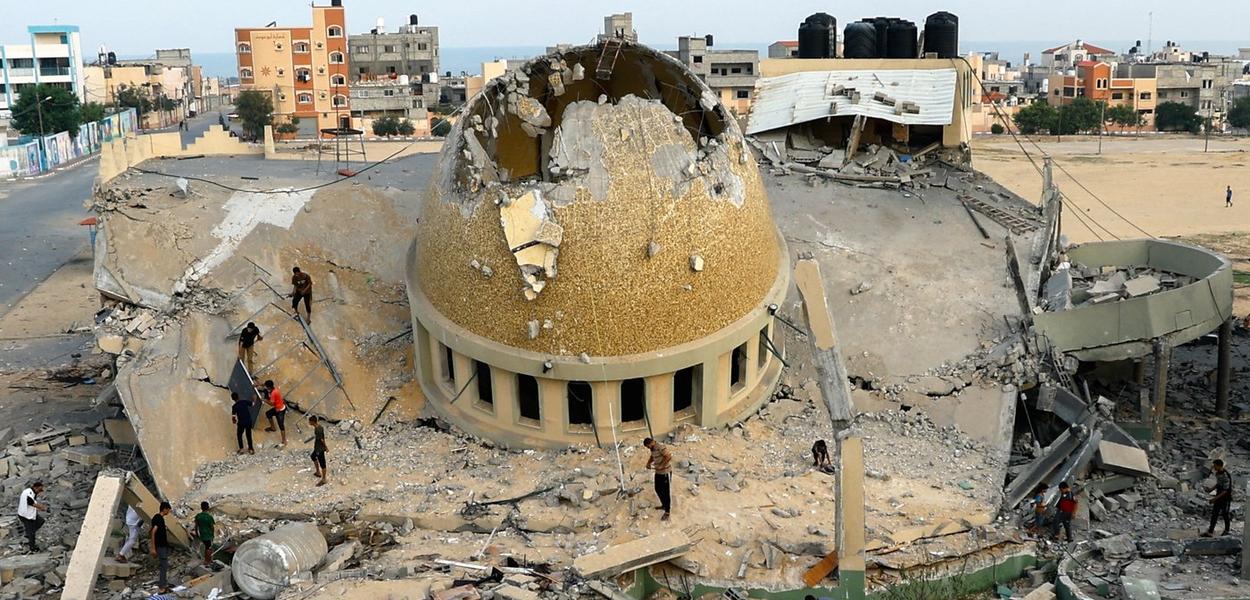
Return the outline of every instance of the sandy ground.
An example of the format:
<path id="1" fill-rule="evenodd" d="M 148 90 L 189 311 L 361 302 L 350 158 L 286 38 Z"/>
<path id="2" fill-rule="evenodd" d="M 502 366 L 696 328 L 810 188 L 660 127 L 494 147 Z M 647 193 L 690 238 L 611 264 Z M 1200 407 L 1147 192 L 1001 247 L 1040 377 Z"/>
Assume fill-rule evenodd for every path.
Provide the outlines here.
<path id="1" fill-rule="evenodd" d="M 1157 237 L 1250 231 L 1250 169 L 1245 168 L 1250 162 L 1250 139 L 1240 138 L 1211 141 L 1210 152 L 1203 152 L 1203 139 L 1186 136 L 1104 137 L 1102 154 L 1098 154 L 1097 138 L 1067 138 L 1057 144 L 1052 136 L 1035 142 L 1068 172 L 1055 168 L 1055 181 L 1070 200 L 1069 210 L 1078 210 L 1096 223 L 1087 228 L 1076 219 L 1065 219 L 1063 231 L 1075 242 L 1103 239 L 1142 237 L 1143 233 L 1128 222 Z M 1036 202 L 1040 194 L 1042 179 L 1010 136 L 980 137 L 973 142 L 974 166 L 1017 193 Z M 1230 184 L 1234 191 L 1234 208 L 1224 208 L 1224 190 Z M 1021 140 L 1039 165 L 1041 153 L 1029 141 Z M 1073 182 L 1069 174 L 1104 201 L 1106 207 Z"/>

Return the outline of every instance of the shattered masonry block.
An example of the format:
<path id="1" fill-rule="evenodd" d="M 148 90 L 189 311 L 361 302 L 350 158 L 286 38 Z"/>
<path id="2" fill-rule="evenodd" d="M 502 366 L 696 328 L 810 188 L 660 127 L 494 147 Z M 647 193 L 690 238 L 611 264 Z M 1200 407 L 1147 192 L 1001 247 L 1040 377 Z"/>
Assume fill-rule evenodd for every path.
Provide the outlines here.
<path id="1" fill-rule="evenodd" d="M 696 272 L 700 272 L 704 270 L 705 263 L 703 258 L 701 255 L 695 254 L 690 257 L 690 267 L 692 271 Z"/>

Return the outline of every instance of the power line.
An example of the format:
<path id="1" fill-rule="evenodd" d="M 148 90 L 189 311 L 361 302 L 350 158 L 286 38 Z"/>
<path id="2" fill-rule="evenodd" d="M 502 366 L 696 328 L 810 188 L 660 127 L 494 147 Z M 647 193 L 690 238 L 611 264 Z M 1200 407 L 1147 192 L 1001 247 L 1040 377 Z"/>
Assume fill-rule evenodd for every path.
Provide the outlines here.
<path id="1" fill-rule="evenodd" d="M 1060 164 L 1056 162 L 1056 166 L 1071 180 L 1108 210 L 1137 230 L 1148 237 L 1154 238 L 1157 237 L 1138 226 L 1126 217 L 1117 211 L 1105 202 L 1078 180 Z"/>

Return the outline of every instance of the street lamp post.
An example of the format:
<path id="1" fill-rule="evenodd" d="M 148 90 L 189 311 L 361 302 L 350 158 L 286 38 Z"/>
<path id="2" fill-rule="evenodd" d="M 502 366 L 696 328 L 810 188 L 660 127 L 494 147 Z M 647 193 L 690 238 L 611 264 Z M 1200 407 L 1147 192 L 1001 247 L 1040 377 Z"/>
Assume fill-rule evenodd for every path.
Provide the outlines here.
<path id="1" fill-rule="evenodd" d="M 42 103 L 52 100 L 50 95 L 36 101 L 36 110 L 38 118 L 40 134 L 39 137 L 39 144 L 41 169 L 47 169 L 46 146 L 44 138 L 45 134 L 41 107 Z"/>

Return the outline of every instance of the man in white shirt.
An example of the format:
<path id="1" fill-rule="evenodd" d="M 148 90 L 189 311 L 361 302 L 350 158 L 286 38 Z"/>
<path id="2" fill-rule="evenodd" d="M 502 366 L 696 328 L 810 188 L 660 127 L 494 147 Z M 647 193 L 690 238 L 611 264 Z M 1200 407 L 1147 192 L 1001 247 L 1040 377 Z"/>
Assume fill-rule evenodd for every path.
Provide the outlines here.
<path id="1" fill-rule="evenodd" d="M 135 509 L 128 505 L 125 517 L 125 524 L 127 528 L 127 537 L 115 560 L 119 562 L 126 562 L 131 555 L 134 547 L 136 544 L 141 531 L 142 519 Z"/>
<path id="2" fill-rule="evenodd" d="M 38 497 L 45 489 L 41 482 L 35 482 L 21 492 L 17 509 L 18 516 L 23 525 L 31 553 L 37 551 L 36 540 L 36 532 L 44 524 L 44 520 L 37 512 L 42 511 L 48 511 L 47 505 L 38 502 Z"/>

